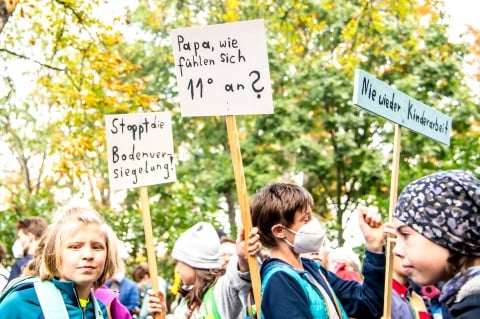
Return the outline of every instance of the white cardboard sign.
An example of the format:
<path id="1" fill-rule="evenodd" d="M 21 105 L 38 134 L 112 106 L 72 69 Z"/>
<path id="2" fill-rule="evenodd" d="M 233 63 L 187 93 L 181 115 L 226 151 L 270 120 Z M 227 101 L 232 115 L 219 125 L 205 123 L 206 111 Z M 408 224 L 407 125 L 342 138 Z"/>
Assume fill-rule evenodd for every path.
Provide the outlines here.
<path id="1" fill-rule="evenodd" d="M 154 112 L 150 113 L 122 114 L 105 115 L 106 129 L 107 149 L 110 189 L 115 190 L 159 184 L 176 181 L 176 173 L 174 163 L 173 140 L 171 114 L 167 112 Z"/>
<path id="2" fill-rule="evenodd" d="M 361 70 L 357 69 L 355 75 L 353 103 L 358 106 L 383 117 L 402 126 L 410 129 L 425 136 L 444 144 L 449 145 L 450 141 L 452 121 L 451 117 L 447 116 L 420 102 L 410 97 L 404 93 L 392 87 Z"/>
<path id="3" fill-rule="evenodd" d="M 264 26 L 263 20 L 247 21 L 178 29 L 170 31 L 180 102 L 181 116 L 189 116 L 243 115 L 250 114 L 273 114 L 273 103 Z"/>

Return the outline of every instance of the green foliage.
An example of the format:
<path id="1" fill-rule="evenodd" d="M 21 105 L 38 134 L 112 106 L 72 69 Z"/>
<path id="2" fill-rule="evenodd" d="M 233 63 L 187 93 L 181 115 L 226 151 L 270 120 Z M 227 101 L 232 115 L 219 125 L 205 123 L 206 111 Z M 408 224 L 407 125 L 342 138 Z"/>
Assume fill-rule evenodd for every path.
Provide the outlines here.
<path id="1" fill-rule="evenodd" d="M 165 243 L 168 252 L 178 235 L 198 221 L 205 220 L 226 228 L 235 238 L 238 216 L 237 197 L 224 117 L 181 118 L 169 32 L 176 28 L 254 19 L 265 20 L 275 114 L 262 116 L 244 116 L 236 118 L 247 187 L 250 194 L 269 183 L 301 177 L 315 199 L 315 210 L 330 228 L 332 238 L 343 244 L 344 222 L 359 204 L 377 205 L 388 216 L 393 125 L 360 109 L 351 103 L 354 69 L 360 68 L 453 118 L 453 133 L 450 148 L 407 130 L 402 129 L 402 151 L 400 163 L 399 189 L 413 179 L 440 169 L 455 168 L 477 170 L 480 155 L 478 98 L 468 89 L 461 69 L 467 46 L 449 43 L 439 1 L 262 1 L 138 1 L 138 6 L 114 22 L 123 26 L 125 34 L 92 13 L 102 1 L 35 1 L 22 3 L 3 31 L 0 46 L 0 59 L 6 67 L 21 60 L 31 62 L 33 82 L 27 96 L 21 97 L 8 73 L 2 73 L 0 99 L 1 142 L 7 145 L 16 160 L 14 169 L 3 167 L 1 191 L 7 194 L 0 225 L 8 243 L 13 241 L 12 225 L 21 215 L 46 214 L 73 195 L 87 198 L 100 210 L 131 249 L 130 266 L 145 261 L 144 232 L 137 189 L 112 194 L 108 187 L 105 137 L 103 116 L 107 114 L 170 110 L 172 114 L 175 151 L 177 155 L 177 182 L 149 187 L 150 207 L 156 243 Z M 159 258 L 160 274 L 167 279 L 171 278 L 173 263 L 168 254 Z"/>

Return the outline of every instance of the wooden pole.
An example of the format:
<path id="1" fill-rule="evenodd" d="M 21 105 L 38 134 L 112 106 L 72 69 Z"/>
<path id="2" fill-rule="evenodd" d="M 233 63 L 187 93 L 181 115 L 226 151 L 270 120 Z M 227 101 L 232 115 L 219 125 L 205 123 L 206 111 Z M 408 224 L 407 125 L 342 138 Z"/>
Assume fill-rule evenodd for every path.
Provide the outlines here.
<path id="1" fill-rule="evenodd" d="M 243 166 L 237 131 L 236 121 L 234 115 L 226 115 L 226 121 L 229 143 L 231 152 L 235 178 L 237 191 L 246 241 L 246 245 L 248 249 L 248 234 L 252 228 L 252 223 L 249 208 L 249 201 L 247 192 Z M 261 293 L 261 284 L 259 266 L 257 258 L 249 255 L 248 258 L 249 269 L 252 285 L 253 294 L 256 306 L 257 318 L 260 318 Z"/>
<path id="2" fill-rule="evenodd" d="M 153 236 L 151 218 L 149 206 L 148 189 L 144 186 L 139 188 L 140 199 L 141 205 L 141 210 L 144 228 L 145 238 L 147 253 L 147 259 L 149 268 L 152 290 L 156 292 L 161 302 L 163 311 L 159 314 L 155 314 L 155 319 L 164 319 L 166 310 L 165 307 L 165 298 L 162 294 L 158 294 L 159 289 L 158 284 L 158 273 L 156 261 L 156 257 L 155 248 L 153 244 Z"/>
<path id="3" fill-rule="evenodd" d="M 394 141 L 391 183 L 390 194 L 389 211 L 388 220 L 390 223 L 393 219 L 393 212 L 394 212 L 397 200 L 398 186 L 398 182 L 399 162 L 401 146 L 401 126 L 395 123 Z M 393 245 L 394 241 L 392 237 L 387 237 L 386 248 L 386 260 L 384 302 L 384 308 L 383 319 L 391 319 L 392 290 L 393 253 Z"/>

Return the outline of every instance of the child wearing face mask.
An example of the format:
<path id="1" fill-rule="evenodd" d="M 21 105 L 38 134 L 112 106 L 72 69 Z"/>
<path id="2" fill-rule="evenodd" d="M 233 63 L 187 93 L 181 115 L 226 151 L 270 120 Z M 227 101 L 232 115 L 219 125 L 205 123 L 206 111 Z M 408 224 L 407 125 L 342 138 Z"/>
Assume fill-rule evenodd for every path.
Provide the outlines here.
<path id="1" fill-rule="evenodd" d="M 253 225 L 259 229 L 260 241 L 270 249 L 270 257 L 265 260 L 261 267 L 262 291 L 261 316 L 265 319 L 302 318 L 378 318 L 382 317 L 385 270 L 385 255 L 383 251 L 384 235 L 379 213 L 363 209 L 360 213 L 360 227 L 365 237 L 366 253 L 363 269 L 364 284 L 341 279 L 311 259 L 299 257 L 302 253 L 318 252 L 325 238 L 325 230 L 312 213 L 313 201 L 311 194 L 303 187 L 289 183 L 276 183 L 261 189 L 253 198 L 250 205 Z"/>

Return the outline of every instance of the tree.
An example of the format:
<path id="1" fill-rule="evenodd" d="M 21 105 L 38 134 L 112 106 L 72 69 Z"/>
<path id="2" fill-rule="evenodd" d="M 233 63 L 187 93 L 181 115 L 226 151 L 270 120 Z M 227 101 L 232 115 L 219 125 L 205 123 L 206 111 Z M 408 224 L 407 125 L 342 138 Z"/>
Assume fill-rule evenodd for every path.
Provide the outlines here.
<path id="1" fill-rule="evenodd" d="M 439 169 L 458 167 L 474 170 L 478 161 L 478 111 L 474 103 L 477 98 L 466 86 L 461 66 L 467 48 L 462 44 L 451 44 L 445 34 L 446 26 L 442 20 L 443 13 L 440 1 L 284 1 L 280 2 L 238 1 L 141 1 L 132 11 L 110 23 L 99 20 L 95 12 L 102 1 L 24 1 L 17 8 L 2 33 L 0 57 L 4 67 L 11 67 L 20 60 L 29 64 L 31 73 L 28 95 L 21 96 L 10 73 L 2 73 L 0 120 L 4 123 L 1 139 L 17 157 L 15 168 L 5 167 L 1 184 L 9 199 L 1 215 L 46 213 L 74 194 L 80 194 L 95 203 L 96 208 L 103 211 L 122 239 L 132 246 L 132 258 L 144 258 L 144 241 L 136 189 L 112 194 L 108 187 L 103 114 L 170 110 L 172 113 L 178 182 L 149 187 L 154 234 L 170 248 L 179 234 L 198 220 L 212 221 L 218 227 L 231 227 L 231 236 L 235 236 L 237 206 L 234 178 L 223 117 L 181 118 L 168 31 L 175 28 L 261 18 L 265 19 L 275 111 L 275 115 L 236 117 L 248 190 L 251 194 L 268 183 L 303 176 L 303 183 L 312 193 L 316 201 L 315 211 L 324 219 L 331 230 L 330 236 L 343 243 L 343 228 L 353 209 L 360 204 L 375 204 L 386 213 L 389 195 L 392 125 L 354 106 L 351 102 L 354 68 L 361 68 L 417 99 L 453 117 L 454 131 L 450 148 L 403 129 L 400 188 L 412 179 Z M 169 267 L 161 267 L 161 274 L 167 278 L 171 270 L 171 260 L 164 258 Z M 117 23 L 126 28 L 123 34 L 115 27 Z M 49 114 L 48 120 L 42 119 L 41 114 Z"/>
<path id="2" fill-rule="evenodd" d="M 314 1 L 270 3 L 260 3 L 252 1 L 230 2 L 219 5 L 214 1 L 204 1 L 198 5 L 188 2 L 165 2 L 153 5 L 142 0 L 139 7 L 132 16 L 132 23 L 141 26 L 153 41 L 142 41 L 133 45 L 151 53 L 153 61 L 170 61 L 167 65 L 153 65 L 144 55 L 137 63 L 143 65 L 142 72 L 160 75 L 151 82 L 162 84 L 158 89 L 166 98 L 164 106 L 178 115 L 178 106 L 171 100 L 176 96 L 174 82 L 166 80 L 165 76 L 173 77 L 171 54 L 169 50 L 168 30 L 187 26 L 212 24 L 265 17 L 271 75 L 274 92 L 275 115 L 237 118 L 248 189 L 252 193 L 267 183 L 282 179 L 290 179 L 299 174 L 303 174 L 306 187 L 313 192 L 316 202 L 316 211 L 327 220 L 333 220 L 329 225 L 336 230 L 339 244 L 343 244 L 343 228 L 352 210 L 360 203 L 377 204 L 386 214 L 390 179 L 390 158 L 386 152 L 391 151 L 392 125 L 353 106 L 351 102 L 354 69 L 360 67 L 414 97 L 456 118 L 462 115 L 448 105 L 448 101 L 462 101 L 474 111 L 468 91 L 463 90 L 461 63 L 465 50 L 464 46 L 451 44 L 445 36 L 446 25 L 442 21 L 443 13 L 439 1 L 413 3 L 409 1 L 349 2 L 327 1 L 320 4 Z M 228 148 L 225 144 L 226 133 L 221 119 L 194 119 L 173 117 L 178 120 L 174 127 L 179 149 L 188 150 L 189 159 L 181 163 L 186 175 L 180 174 L 180 181 L 185 178 L 197 185 L 198 193 L 205 189 L 214 189 L 225 198 L 232 198 L 233 176 L 228 168 Z M 404 132 L 400 186 L 411 180 L 413 171 L 417 175 L 441 168 L 458 149 L 454 140 L 450 149 L 409 132 Z M 463 132 L 470 130 L 468 126 L 454 126 L 460 140 L 464 138 Z M 208 167 L 222 167 L 220 177 L 210 170 L 204 174 Z M 176 19 L 165 18 L 172 12 L 176 12 Z M 229 207 L 230 214 L 236 210 Z"/>

